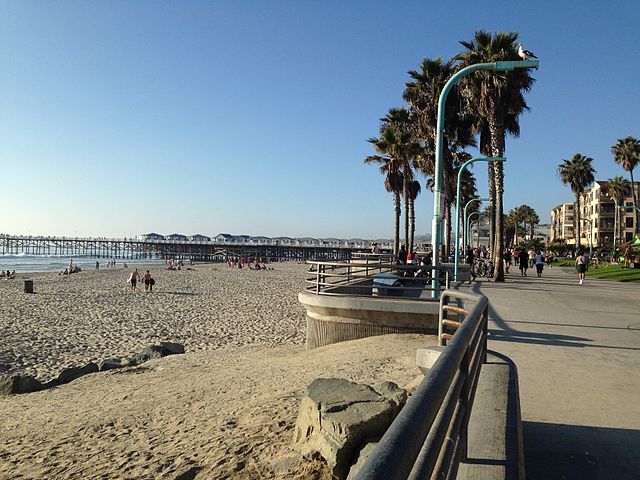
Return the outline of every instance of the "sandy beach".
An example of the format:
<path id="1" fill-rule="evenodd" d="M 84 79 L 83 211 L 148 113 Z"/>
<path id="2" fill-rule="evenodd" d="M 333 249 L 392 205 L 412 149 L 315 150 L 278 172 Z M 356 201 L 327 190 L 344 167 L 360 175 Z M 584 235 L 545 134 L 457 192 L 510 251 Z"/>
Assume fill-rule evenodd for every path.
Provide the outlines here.
<path id="1" fill-rule="evenodd" d="M 36 295 L 22 294 L 22 280 L 1 282 L 3 348 L 1 357 L 5 373 L 18 372 L 37 375 L 43 381 L 56 376 L 60 368 L 134 353 L 150 343 L 171 339 L 185 344 L 186 353 L 147 362 L 143 365 L 88 375 L 63 386 L 35 393 L 0 398 L 0 479 L 87 478 L 126 479 L 330 479 L 324 463 L 304 461 L 292 448 L 293 430 L 300 401 L 308 384 L 317 377 L 338 377 L 371 384 L 388 379 L 411 389 L 420 375 L 415 365 L 415 350 L 432 340 L 419 335 L 389 335 L 336 344 L 311 351 L 304 350 L 304 311 L 296 299 L 306 274 L 304 265 L 276 264 L 273 271 L 230 270 L 219 266 L 201 266 L 192 271 L 154 271 L 158 291 L 130 293 L 125 282 L 129 274 L 121 269 L 85 272 L 66 278 L 51 274 L 28 275 L 35 280 Z"/>
<path id="2" fill-rule="evenodd" d="M 156 281 L 153 293 L 146 293 L 140 284 L 136 293 L 131 293 L 127 281 L 132 270 L 124 268 L 89 270 L 68 276 L 59 276 L 54 273 L 19 274 L 16 280 L 0 280 L 0 333 L 3 343 L 0 349 L 0 373 L 24 373 L 45 381 L 56 377 L 63 368 L 104 360 L 111 357 L 126 357 L 140 351 L 147 345 L 161 341 L 173 341 L 185 344 L 187 352 L 255 346 L 271 347 L 303 344 L 305 336 L 304 310 L 297 300 L 297 292 L 303 287 L 306 273 L 304 265 L 289 263 L 272 264 L 274 270 L 258 271 L 231 269 L 219 264 L 195 265 L 193 270 L 167 271 L 155 265 L 149 269 Z M 27 278 L 34 280 L 35 295 L 23 294 L 23 280 Z"/>

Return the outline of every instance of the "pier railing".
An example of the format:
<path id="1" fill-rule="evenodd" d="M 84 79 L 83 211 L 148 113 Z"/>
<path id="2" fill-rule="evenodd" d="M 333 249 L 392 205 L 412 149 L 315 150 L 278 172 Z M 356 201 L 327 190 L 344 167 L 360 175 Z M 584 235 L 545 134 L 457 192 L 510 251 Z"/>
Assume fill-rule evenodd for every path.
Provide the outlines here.
<path id="1" fill-rule="evenodd" d="M 423 380 L 389 428 L 357 475 L 357 480 L 456 479 L 459 463 L 467 458 L 468 425 L 482 364 L 486 362 L 486 351 L 488 300 L 482 295 L 454 290 L 446 290 L 440 297 L 441 322 L 447 322 L 444 326 L 454 331 L 449 337 L 449 344 L 441 349 L 441 353 Z M 446 317 L 450 314 L 457 316 L 462 321 L 454 321 Z"/>
<path id="2" fill-rule="evenodd" d="M 349 259 L 337 261 L 305 261 L 310 267 L 308 272 L 314 274 L 306 279 L 306 290 L 318 295 L 375 296 L 399 296 L 409 300 L 433 300 L 431 281 L 432 275 L 439 275 L 442 292 L 450 286 L 450 272 L 445 268 L 428 265 L 404 264 L 397 263 L 395 256 L 388 254 L 353 254 Z"/>

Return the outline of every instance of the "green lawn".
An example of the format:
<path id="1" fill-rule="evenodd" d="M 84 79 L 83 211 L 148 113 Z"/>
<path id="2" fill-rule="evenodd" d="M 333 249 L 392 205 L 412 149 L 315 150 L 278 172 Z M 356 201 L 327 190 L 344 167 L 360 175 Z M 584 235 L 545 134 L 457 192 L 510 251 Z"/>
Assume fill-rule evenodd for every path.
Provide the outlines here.
<path id="1" fill-rule="evenodd" d="M 606 264 L 600 266 L 597 268 L 590 267 L 586 274 L 589 277 L 627 282 L 636 282 L 640 283 L 640 269 L 636 269 L 622 268 L 621 265 L 616 265 Z M 561 260 L 557 262 L 554 262 L 554 266 L 574 268 L 575 262 L 574 260 Z"/>

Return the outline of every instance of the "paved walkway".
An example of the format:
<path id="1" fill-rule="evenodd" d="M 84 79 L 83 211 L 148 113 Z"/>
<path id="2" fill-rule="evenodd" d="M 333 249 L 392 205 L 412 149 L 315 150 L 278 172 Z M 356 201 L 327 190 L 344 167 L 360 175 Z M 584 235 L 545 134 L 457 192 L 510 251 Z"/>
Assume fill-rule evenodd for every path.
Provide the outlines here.
<path id="1" fill-rule="evenodd" d="M 569 269 L 545 268 L 543 278 L 537 278 L 534 268 L 526 279 L 513 269 L 505 284 L 477 283 L 472 287 L 489 297 L 491 307 L 489 348 L 509 356 L 518 366 L 525 449 L 527 480 L 578 479 L 582 480 L 601 479 L 623 480 L 640 478 L 640 284 L 587 279 L 584 285 L 578 285 L 577 274 Z"/>

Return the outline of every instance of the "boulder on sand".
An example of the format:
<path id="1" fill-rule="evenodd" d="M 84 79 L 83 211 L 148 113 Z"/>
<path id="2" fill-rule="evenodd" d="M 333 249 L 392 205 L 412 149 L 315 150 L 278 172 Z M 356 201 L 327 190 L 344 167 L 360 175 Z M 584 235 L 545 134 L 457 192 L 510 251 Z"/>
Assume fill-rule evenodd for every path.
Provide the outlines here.
<path id="1" fill-rule="evenodd" d="M 346 479 L 350 466 L 355 460 L 360 449 L 367 440 L 382 436 L 406 401 L 407 395 L 405 390 L 390 381 L 371 386 L 336 378 L 318 378 L 310 384 L 302 401 L 294 432 L 294 447 L 306 458 L 311 459 L 320 455 L 327 463 L 333 476 L 339 479 Z"/>

